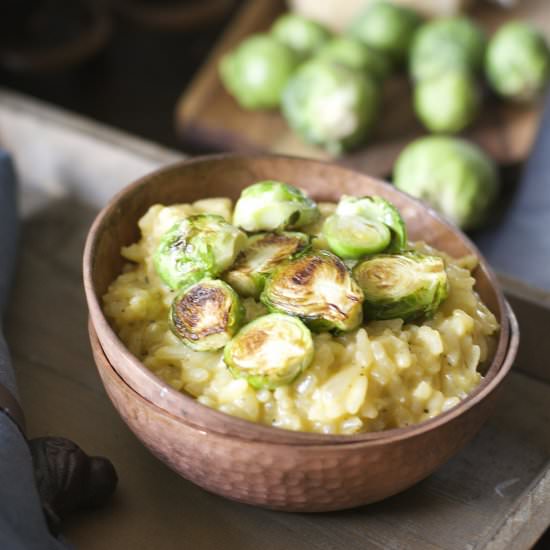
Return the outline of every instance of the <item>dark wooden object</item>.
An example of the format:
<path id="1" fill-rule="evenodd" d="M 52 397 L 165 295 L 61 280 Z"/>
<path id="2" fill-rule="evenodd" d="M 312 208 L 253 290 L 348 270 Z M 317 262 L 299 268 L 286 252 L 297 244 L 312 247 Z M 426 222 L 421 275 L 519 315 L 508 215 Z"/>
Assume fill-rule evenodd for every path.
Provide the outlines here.
<path id="1" fill-rule="evenodd" d="M 181 137 L 187 142 L 198 142 L 218 150 L 246 152 L 263 151 L 326 159 L 330 156 L 321 149 L 305 144 L 289 128 L 281 115 L 276 111 L 246 111 L 240 108 L 224 89 L 218 75 L 218 63 L 222 55 L 230 50 L 244 38 L 253 33 L 268 30 L 273 21 L 285 8 L 284 0 L 248 0 L 219 41 L 208 59 L 180 99 L 176 111 L 176 127 Z M 339 160 L 344 164 L 363 169 L 373 176 L 386 177 L 390 174 L 396 157 L 407 143 L 425 133 L 413 113 L 410 87 L 406 78 L 402 76 L 389 79 L 384 91 L 384 104 L 381 110 L 381 118 L 369 143 Z M 526 158 L 534 138 L 541 109 L 540 104 L 521 106 L 502 102 L 491 96 L 484 104 L 480 118 L 464 135 L 483 146 L 496 161 L 505 164 L 517 162 Z M 546 0 L 524 0 L 509 10 L 500 9 L 489 3 L 480 3 L 473 14 L 486 29 L 490 32 L 507 19 L 518 17 L 530 20 L 538 27 L 550 34 L 550 14 Z"/>

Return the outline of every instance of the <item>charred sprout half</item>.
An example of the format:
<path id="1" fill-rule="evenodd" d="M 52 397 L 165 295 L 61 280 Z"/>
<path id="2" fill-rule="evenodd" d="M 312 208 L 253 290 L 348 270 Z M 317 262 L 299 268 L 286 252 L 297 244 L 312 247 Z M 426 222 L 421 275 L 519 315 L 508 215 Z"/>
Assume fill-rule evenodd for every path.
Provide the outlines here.
<path id="1" fill-rule="evenodd" d="M 245 378 L 251 386 L 257 389 L 274 389 L 279 386 L 290 384 L 313 361 L 314 349 L 311 334 L 307 327 L 298 319 L 287 315 L 274 313 L 260 317 L 245 326 L 241 330 L 227 345 L 224 352 L 224 360 L 234 378 Z"/>
<path id="2" fill-rule="evenodd" d="M 173 301 L 170 316 L 172 331 L 184 344 L 197 351 L 211 351 L 223 348 L 238 331 L 244 320 L 244 309 L 237 294 L 229 285 L 219 280 L 203 280 L 186 288 L 177 295 Z"/>
<path id="3" fill-rule="evenodd" d="M 250 232 L 263 231 L 270 231 L 297 228 L 314 222 L 319 216 L 319 211 L 315 202 L 303 192 L 295 187 L 278 181 L 269 180 L 256 183 L 244 189 L 235 206 L 233 218 L 234 224 Z"/>
<path id="4" fill-rule="evenodd" d="M 365 297 L 364 308 L 366 320 L 379 320 L 399 318 L 405 321 L 409 321 L 422 317 L 432 316 L 446 297 L 448 293 L 448 281 L 443 259 L 437 256 L 425 255 L 415 252 L 408 252 L 403 254 L 387 255 L 379 255 L 360 262 L 353 270 L 353 276 L 363 290 Z"/>
<path id="5" fill-rule="evenodd" d="M 225 221 L 221 216 L 209 214 L 198 214 L 186 218 L 177 223 L 163 235 L 154 256 L 154 262 L 157 273 L 164 282 L 173 289 L 184 287 L 206 277 L 215 277 L 230 266 L 234 261 L 237 255 L 246 245 L 246 235 L 237 228 Z"/>
<path id="6" fill-rule="evenodd" d="M 326 240 L 330 249 L 340 257 L 346 259 L 355 259 L 360 258 L 368 254 L 374 254 L 382 251 L 386 249 L 390 243 L 391 237 L 390 231 L 386 225 L 376 221 L 372 221 L 359 216 L 349 216 L 331 215 L 324 223 L 322 233 Z"/>
<path id="7" fill-rule="evenodd" d="M 272 311 L 276 311 L 299 317 L 313 329 L 320 331 L 326 330 L 351 331 L 362 323 L 362 307 L 363 293 L 340 258 L 327 251 L 318 251 L 304 254 L 297 259 L 285 262 L 274 271 L 268 279 L 260 300 Z"/>
<path id="8" fill-rule="evenodd" d="M 283 232 L 281 233 L 263 233 L 255 235 L 249 238 L 246 248 L 240 253 L 231 269 L 225 274 L 224 278 L 240 295 L 258 297 L 263 289 L 266 277 L 278 264 L 295 256 L 309 247 L 310 240 L 307 234 L 296 232 Z"/>
<path id="9" fill-rule="evenodd" d="M 407 248 L 408 240 L 406 226 L 398 210 L 388 201 L 378 196 L 372 196 L 356 197 L 343 195 L 336 210 L 336 214 L 340 216 L 357 216 L 362 217 L 370 221 L 384 224 L 391 231 L 391 240 L 386 250 L 389 252 L 398 252 Z"/>

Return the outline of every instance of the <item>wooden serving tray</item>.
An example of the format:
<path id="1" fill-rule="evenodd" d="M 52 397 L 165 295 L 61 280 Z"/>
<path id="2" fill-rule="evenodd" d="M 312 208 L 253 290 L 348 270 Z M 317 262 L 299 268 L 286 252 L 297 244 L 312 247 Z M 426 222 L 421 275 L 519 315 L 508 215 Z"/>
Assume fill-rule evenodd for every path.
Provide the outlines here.
<path id="1" fill-rule="evenodd" d="M 550 293 L 532 289 L 512 280 L 501 279 L 519 319 L 522 335 L 519 358 L 505 386 L 494 415 L 480 433 L 461 453 L 430 477 L 404 493 L 377 504 L 344 512 L 312 515 L 277 513 L 235 503 L 210 494 L 174 474 L 141 445 L 115 412 L 99 380 L 90 351 L 87 333 L 87 313 L 81 281 L 81 258 L 84 239 L 93 216 L 111 195 L 137 176 L 179 157 L 174 153 L 0 89 L 0 144 L 14 153 L 22 179 L 23 237 L 17 282 L 6 326 L 31 437 L 53 434 L 74 438 L 88 453 L 109 456 L 120 476 L 119 488 L 110 507 L 78 516 L 63 529 L 66 537 L 80 549 L 119 548 L 169 550 L 182 547 L 199 550 L 283 550 L 446 549 L 528 549 L 550 524 L 550 373 L 548 369 L 550 312 Z"/>
<path id="2" fill-rule="evenodd" d="M 248 35 L 267 30 L 273 21 L 285 8 L 284 0 L 247 0 L 200 70 L 177 104 L 175 114 L 177 131 L 184 141 L 212 149 L 231 151 L 266 151 L 319 158 L 329 158 L 325 151 L 302 142 L 289 128 L 278 111 L 244 111 L 222 87 L 217 68 L 220 58 Z M 404 75 L 389 79 L 384 90 L 384 104 L 377 127 L 368 144 L 340 159 L 343 163 L 363 169 L 376 176 L 386 176 L 390 174 L 397 155 L 405 145 L 425 132 L 413 113 L 410 86 Z M 522 106 L 505 103 L 491 97 L 484 103 L 480 117 L 465 135 L 481 145 L 500 163 L 505 164 L 518 162 L 526 158 L 534 138 L 541 109 L 541 104 Z M 489 33 L 507 19 L 518 17 L 531 21 L 550 36 L 550 13 L 547 0 L 521 0 L 513 9 L 505 10 L 485 2 L 478 2 L 479 6 L 472 14 Z"/>

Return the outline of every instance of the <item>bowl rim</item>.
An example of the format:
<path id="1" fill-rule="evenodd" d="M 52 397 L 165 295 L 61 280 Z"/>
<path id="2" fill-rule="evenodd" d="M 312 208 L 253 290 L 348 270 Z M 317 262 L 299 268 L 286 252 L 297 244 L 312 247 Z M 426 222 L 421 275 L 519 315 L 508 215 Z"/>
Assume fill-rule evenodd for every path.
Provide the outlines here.
<path id="1" fill-rule="evenodd" d="M 383 181 L 358 170 L 326 161 L 285 155 L 267 154 L 244 154 L 222 153 L 194 157 L 166 165 L 146 174 L 123 188 L 100 210 L 93 222 L 86 239 L 83 258 L 83 275 L 85 292 L 91 320 L 102 347 L 107 343 L 115 348 L 131 367 L 152 383 L 162 388 L 163 395 L 169 394 L 171 398 L 182 403 L 178 417 L 189 424 L 185 408 L 190 407 L 200 411 L 202 425 L 192 422 L 195 426 L 209 429 L 209 419 L 215 419 L 224 424 L 224 431 L 217 429 L 217 433 L 231 434 L 247 439 L 267 441 L 294 441 L 310 445 L 332 443 L 350 444 L 360 441 L 402 437 L 406 434 L 414 432 L 425 426 L 427 430 L 467 410 L 481 396 L 487 395 L 492 390 L 487 390 L 492 380 L 499 375 L 509 353 L 515 357 L 517 346 L 510 348 L 510 333 L 513 323 L 508 318 L 512 310 L 506 302 L 496 276 L 478 249 L 467 236 L 427 205 Z M 93 260 L 100 228 L 108 217 L 117 210 L 119 201 L 139 188 L 157 179 L 167 172 L 181 170 L 189 166 L 206 162 L 230 160 L 241 161 L 274 159 L 318 165 L 324 165 L 375 181 L 383 186 L 391 187 L 393 191 L 402 194 L 452 232 L 475 254 L 496 296 L 497 304 L 501 317 L 498 343 L 492 360 L 487 366 L 487 373 L 479 385 L 454 407 L 434 417 L 418 424 L 376 432 L 366 432 L 350 435 L 295 431 L 275 427 L 232 416 L 202 404 L 193 397 L 175 389 L 154 374 L 136 357 L 125 346 L 107 320 L 93 284 Z M 163 401 L 148 400 L 171 415 L 173 410 L 163 405 Z M 132 389 L 141 395 L 134 385 L 112 365 L 117 372 Z"/>
<path id="2" fill-rule="evenodd" d="M 282 441 L 277 439 L 271 440 L 249 438 L 245 439 L 249 444 L 282 445 L 294 447 L 306 447 L 312 450 L 326 450 L 331 448 L 342 449 L 343 444 L 347 448 L 353 449 L 359 447 L 373 448 L 400 441 L 414 436 L 418 436 L 452 420 L 471 409 L 499 387 L 506 377 L 514 362 L 519 343 L 520 331 L 516 316 L 506 300 L 507 318 L 510 323 L 510 331 L 511 337 L 502 366 L 498 372 L 484 387 L 484 391 L 476 394 L 469 402 L 467 407 L 460 408 L 460 404 L 444 412 L 429 420 L 403 428 L 385 430 L 381 432 L 368 432 L 364 435 L 387 434 L 387 437 L 374 437 L 358 439 L 351 441 L 338 441 L 334 436 L 324 441 L 311 442 L 296 440 Z M 223 433 L 198 425 L 174 414 L 148 399 L 135 390 L 122 376 L 108 359 L 102 346 L 91 318 L 88 319 L 88 330 L 91 346 L 94 351 L 94 361 L 96 353 L 100 355 L 102 363 L 112 369 L 115 376 L 137 399 L 191 428 L 205 435 L 213 435 L 220 439 L 227 440 L 244 439 L 231 434 Z M 291 434 L 309 433 L 307 432 L 295 432 L 278 428 L 271 428 Z"/>

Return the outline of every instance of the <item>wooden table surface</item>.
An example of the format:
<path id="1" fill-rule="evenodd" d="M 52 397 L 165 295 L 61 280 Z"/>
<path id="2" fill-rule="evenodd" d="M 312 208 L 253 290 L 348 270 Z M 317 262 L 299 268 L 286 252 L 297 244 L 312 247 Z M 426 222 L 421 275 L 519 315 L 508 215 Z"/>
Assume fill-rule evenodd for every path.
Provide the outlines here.
<path id="1" fill-rule="evenodd" d="M 87 313 L 81 283 L 81 254 L 86 231 L 98 208 L 118 189 L 146 171 L 180 157 L 176 154 L 0 90 L 0 144 L 14 153 L 22 182 L 23 235 L 18 276 L 7 324 L 7 335 L 12 351 L 31 436 L 60 435 L 74 439 L 89 453 L 110 456 L 119 473 L 120 483 L 113 502 L 104 509 L 79 515 L 65 526 L 65 535 L 81 549 L 158 549 L 243 550 L 342 549 L 529 548 L 550 522 L 550 382 L 543 354 L 550 353 L 548 340 L 537 327 L 550 316 L 545 309 L 537 308 L 539 318 L 508 381 L 494 416 L 473 442 L 434 475 L 404 493 L 384 502 L 347 512 L 316 515 L 274 513 L 231 502 L 207 493 L 176 475 L 146 451 L 120 419 L 107 398 L 94 367 L 86 332 Z M 522 322 L 534 318 L 535 307 L 521 300 Z M 541 302 L 550 299 L 542 294 L 536 299 Z"/>

